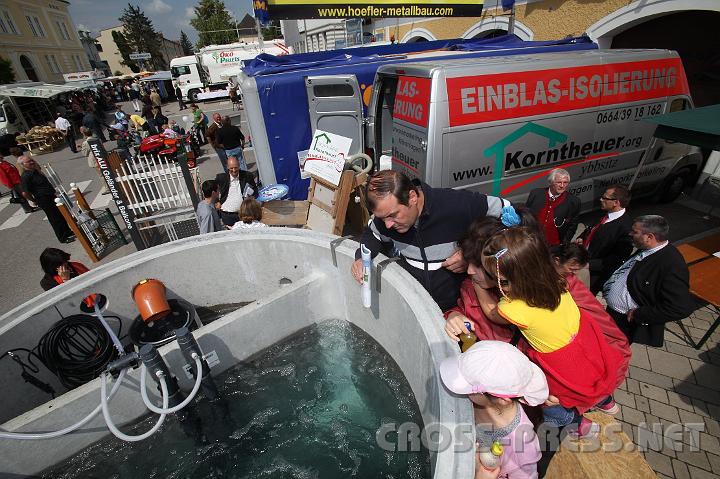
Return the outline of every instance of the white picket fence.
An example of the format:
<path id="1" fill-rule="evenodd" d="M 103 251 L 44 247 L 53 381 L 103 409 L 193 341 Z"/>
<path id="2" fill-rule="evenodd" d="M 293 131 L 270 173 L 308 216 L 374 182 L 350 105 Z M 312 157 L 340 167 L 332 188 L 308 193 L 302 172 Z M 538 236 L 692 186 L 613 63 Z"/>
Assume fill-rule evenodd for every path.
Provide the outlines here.
<path id="1" fill-rule="evenodd" d="M 140 218 L 154 215 L 156 212 L 172 209 L 193 207 L 193 203 L 190 195 L 196 193 L 188 191 L 181 167 L 177 163 L 155 155 L 137 156 L 126 159 L 120 166 L 116 180 L 129 204 L 128 205 L 136 217 Z"/>

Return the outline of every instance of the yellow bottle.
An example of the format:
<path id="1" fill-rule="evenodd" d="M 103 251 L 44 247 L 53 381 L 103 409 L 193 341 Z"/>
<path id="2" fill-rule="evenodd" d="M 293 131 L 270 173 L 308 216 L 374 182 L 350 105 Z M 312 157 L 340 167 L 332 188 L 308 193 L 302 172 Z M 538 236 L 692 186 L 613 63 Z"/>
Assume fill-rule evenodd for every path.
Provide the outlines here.
<path id="1" fill-rule="evenodd" d="M 470 334 L 461 333 L 459 336 L 461 344 L 461 352 L 464 352 L 477 342 L 477 338 L 476 334 L 472 331 L 470 323 L 466 321 L 464 323 Z"/>

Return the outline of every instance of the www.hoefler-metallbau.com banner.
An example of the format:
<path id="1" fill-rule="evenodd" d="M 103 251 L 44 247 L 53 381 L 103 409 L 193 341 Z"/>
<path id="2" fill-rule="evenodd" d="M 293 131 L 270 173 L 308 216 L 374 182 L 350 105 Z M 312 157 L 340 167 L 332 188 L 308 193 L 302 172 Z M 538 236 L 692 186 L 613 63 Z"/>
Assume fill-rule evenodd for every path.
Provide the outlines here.
<path id="1" fill-rule="evenodd" d="M 483 0 L 374 0 L 370 1 L 348 0 L 326 0 L 321 3 L 311 3 L 306 0 L 265 0 L 270 18 L 276 19 L 345 18 L 372 17 L 377 18 L 400 17 L 430 17 L 443 16 L 448 17 L 477 16 L 481 14 L 483 5 Z"/>

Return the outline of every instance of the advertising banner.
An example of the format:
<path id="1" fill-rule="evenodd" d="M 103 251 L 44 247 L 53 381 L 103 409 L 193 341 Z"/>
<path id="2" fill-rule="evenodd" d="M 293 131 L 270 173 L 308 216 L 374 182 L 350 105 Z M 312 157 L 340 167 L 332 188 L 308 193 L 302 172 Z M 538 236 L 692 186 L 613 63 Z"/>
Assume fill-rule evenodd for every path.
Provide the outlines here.
<path id="1" fill-rule="evenodd" d="M 304 162 L 304 172 L 317 176 L 337 186 L 339 184 L 342 172 L 352 143 L 352 139 L 321 130 L 316 130 L 313 137 L 312 143 Z"/>
<path id="2" fill-rule="evenodd" d="M 450 126 L 457 126 L 604 106 L 610 106 L 688 93 L 688 84 L 679 58 L 542 70 L 449 78 L 447 82 Z"/>
<path id="3" fill-rule="evenodd" d="M 465 17 L 478 16 L 482 13 L 483 0 L 365 0 L 326 0 L 322 3 L 305 0 L 266 0 L 269 16 L 274 19 L 285 19 L 360 18 L 368 17 L 381 18 L 404 17 Z"/>

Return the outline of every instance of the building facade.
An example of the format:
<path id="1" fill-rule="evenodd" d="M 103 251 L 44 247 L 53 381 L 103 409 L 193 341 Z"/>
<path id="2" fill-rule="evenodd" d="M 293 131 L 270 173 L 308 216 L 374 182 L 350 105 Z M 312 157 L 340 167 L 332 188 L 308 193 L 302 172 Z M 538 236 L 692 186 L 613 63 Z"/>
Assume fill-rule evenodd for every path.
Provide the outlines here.
<path id="1" fill-rule="evenodd" d="M 92 69 L 68 10 L 69 2 L 61 0 L 42 1 L 38 0 L 0 0 L 0 56 L 11 61 L 16 81 L 28 80 L 55 83 L 64 83 L 63 74 L 85 71 Z"/>
<path id="2" fill-rule="evenodd" d="M 162 36 L 162 45 L 161 50 L 163 58 L 169 70 L 170 61 L 174 58 L 184 56 L 183 50 L 181 45 L 179 41 L 170 40 Z"/>
<path id="3" fill-rule="evenodd" d="M 95 39 L 91 32 L 86 30 L 79 30 L 77 32 L 90 64 L 91 69 L 102 72 L 106 76 L 111 76 L 112 74 L 108 64 L 100 58 L 98 47 L 102 48 L 97 44 Z"/>
<path id="4" fill-rule="evenodd" d="M 122 57 L 116 44 L 112 36 L 113 31 L 124 32 L 123 26 L 118 26 L 102 30 L 96 40 L 96 42 L 99 46 L 99 55 L 101 59 L 107 63 L 113 75 L 117 73 L 124 75 L 133 73 L 131 69 L 127 66 L 122 64 Z M 177 57 L 183 56 L 182 47 L 178 41 L 167 39 L 161 33 L 162 43 L 160 47 L 160 51 L 165 64 L 169 69 L 170 60 Z"/>

